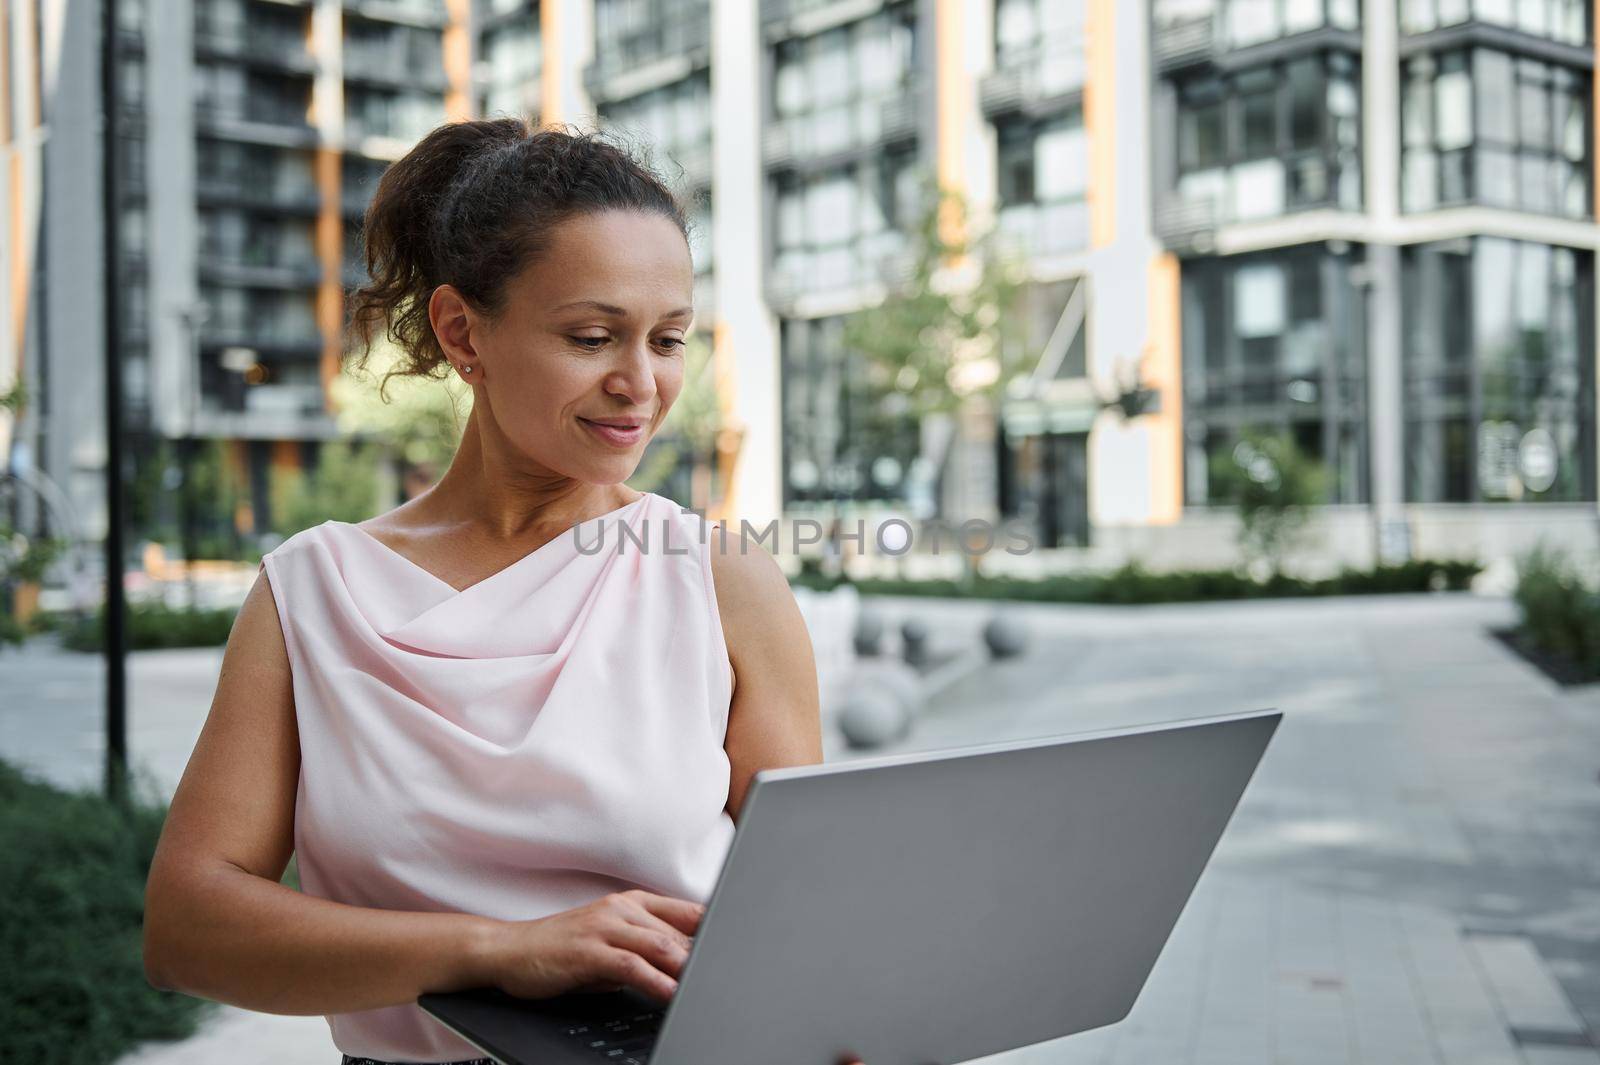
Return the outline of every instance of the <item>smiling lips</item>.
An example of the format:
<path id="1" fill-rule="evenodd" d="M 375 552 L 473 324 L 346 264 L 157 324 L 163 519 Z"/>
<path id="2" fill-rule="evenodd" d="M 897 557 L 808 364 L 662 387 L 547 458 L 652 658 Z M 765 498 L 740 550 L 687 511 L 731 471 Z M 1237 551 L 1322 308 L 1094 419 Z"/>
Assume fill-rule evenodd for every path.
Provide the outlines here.
<path id="1" fill-rule="evenodd" d="M 594 420 L 580 417 L 578 420 L 603 440 L 613 445 L 623 447 L 631 446 L 642 438 L 645 423 L 641 420 L 633 419 L 614 419 Z"/>

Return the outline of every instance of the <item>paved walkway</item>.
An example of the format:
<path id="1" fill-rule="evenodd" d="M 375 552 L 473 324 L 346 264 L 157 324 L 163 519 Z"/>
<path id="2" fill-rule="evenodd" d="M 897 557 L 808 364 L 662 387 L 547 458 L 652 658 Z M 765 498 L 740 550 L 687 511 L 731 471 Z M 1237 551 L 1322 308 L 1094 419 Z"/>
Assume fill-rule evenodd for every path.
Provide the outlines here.
<path id="1" fill-rule="evenodd" d="M 1134 608 L 1010 606 L 1026 616 L 1034 640 L 1028 655 L 986 668 L 949 688 L 898 750 L 929 749 L 1277 705 L 1286 718 L 1134 1012 L 1120 1025 L 985 1060 L 985 1065 L 1333 1065 L 1598 1065 L 1600 1020 L 1600 690 L 1560 691 L 1486 634 L 1513 617 L 1505 602 L 1457 595 Z M 8 698 L 0 709 L 0 751 L 66 782 L 92 784 L 98 777 L 98 673 L 93 660 L 13 652 L 0 657 Z M 218 652 L 161 652 L 134 656 L 133 750 L 168 790 L 180 773 L 214 689 Z M 322 1019 L 276 1017 L 225 1009 L 200 1037 L 177 1046 L 152 1045 L 121 1065 L 337 1061 Z M 878 601 L 893 618 L 914 612 L 930 621 L 938 644 L 972 646 L 993 605 L 905 599 Z M 855 757 L 830 737 L 829 759 Z"/>

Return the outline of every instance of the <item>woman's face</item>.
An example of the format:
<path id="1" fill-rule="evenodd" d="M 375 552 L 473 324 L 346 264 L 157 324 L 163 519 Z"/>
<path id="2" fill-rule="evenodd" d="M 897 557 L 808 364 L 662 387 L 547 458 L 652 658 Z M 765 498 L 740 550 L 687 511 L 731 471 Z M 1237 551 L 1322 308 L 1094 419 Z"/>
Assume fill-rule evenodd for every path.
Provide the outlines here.
<path id="1" fill-rule="evenodd" d="M 494 424 L 516 450 L 561 475 L 595 484 L 618 483 L 630 476 L 684 385 L 684 338 L 692 319 L 693 267 L 685 238 L 672 221 L 653 213 L 609 211 L 572 218 L 554 227 L 546 254 L 507 283 L 502 315 L 490 324 L 480 319 L 472 330 L 472 346 L 478 356 L 477 397 L 487 404 Z M 635 428 L 602 429 L 597 421 Z"/>

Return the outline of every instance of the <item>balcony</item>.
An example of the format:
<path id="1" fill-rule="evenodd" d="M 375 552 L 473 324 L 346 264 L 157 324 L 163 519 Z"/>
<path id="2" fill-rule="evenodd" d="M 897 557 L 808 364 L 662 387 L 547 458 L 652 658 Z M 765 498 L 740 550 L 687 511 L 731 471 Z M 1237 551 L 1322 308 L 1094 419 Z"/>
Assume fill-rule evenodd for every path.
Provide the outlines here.
<path id="1" fill-rule="evenodd" d="M 202 98 L 195 105 L 196 124 L 201 132 L 225 139 L 277 147 L 313 147 L 317 138 L 307 119 L 306 106 L 300 102 L 255 95 L 247 99 Z"/>
<path id="2" fill-rule="evenodd" d="M 276 26 L 246 26 L 237 29 L 228 27 L 197 27 L 195 33 L 195 51 L 200 57 L 225 59 L 245 65 L 308 75 L 315 73 L 316 65 L 308 49 L 308 42 L 304 35 Z"/>
<path id="3" fill-rule="evenodd" d="M 1356 0 L 1224 0 L 1209 14 L 1157 13 L 1151 40 L 1152 60 L 1159 74 L 1172 75 L 1193 67 L 1213 64 L 1228 68 L 1248 67 L 1280 58 L 1287 52 L 1297 53 L 1331 46 L 1358 52 L 1362 49 L 1360 11 Z"/>
<path id="4" fill-rule="evenodd" d="M 391 22 L 431 29 L 439 29 L 448 24 L 448 15 L 442 0 L 343 0 L 343 11 L 373 21 Z"/>
<path id="5" fill-rule="evenodd" d="M 980 104 L 985 116 L 991 120 L 1005 115 L 1022 114 L 1033 116 L 1051 111 L 1080 94 L 1086 82 L 1085 58 L 1082 48 L 1055 47 L 1049 50 L 1035 49 L 1028 53 L 1009 57 L 980 82 Z"/>
<path id="6" fill-rule="evenodd" d="M 768 303 L 781 313 L 792 313 L 809 298 L 834 300 L 842 306 L 858 307 L 880 296 L 883 286 L 901 284 L 910 279 L 915 268 L 915 254 L 903 234 L 891 229 L 872 234 L 861 235 L 849 242 L 817 250 L 799 249 L 780 250 L 768 273 L 765 288 Z"/>
<path id="7" fill-rule="evenodd" d="M 1306 151 L 1192 172 L 1179 178 L 1175 192 L 1159 198 L 1154 220 L 1157 236 L 1174 249 L 1203 250 L 1217 229 L 1226 225 L 1268 221 L 1311 210 L 1359 211 L 1361 207 L 1361 178 L 1359 156 L 1349 151 Z"/>
<path id="8" fill-rule="evenodd" d="M 205 282 L 249 288 L 300 290 L 315 287 L 322 279 L 321 267 L 315 258 L 308 256 L 284 255 L 269 249 L 219 249 L 203 247 L 198 261 Z"/>
<path id="9" fill-rule="evenodd" d="M 585 73 L 586 86 L 597 103 L 614 102 L 665 86 L 709 65 L 711 42 L 710 12 L 708 7 L 685 19 L 657 25 L 616 39 L 598 41 L 596 57 Z"/>
<path id="10" fill-rule="evenodd" d="M 997 225 L 999 241 L 1006 246 L 1031 258 L 1066 255 L 1086 250 L 1089 243 L 1089 213 L 1087 203 L 1081 199 L 1067 202 L 1019 204 L 1003 207 L 999 212 Z"/>
<path id="11" fill-rule="evenodd" d="M 1159 71 L 1167 73 L 1210 62 L 1218 50 L 1217 19 L 1210 15 L 1170 20 L 1155 26 L 1152 39 L 1152 53 Z"/>
<path id="12" fill-rule="evenodd" d="M 243 395 L 243 409 L 252 414 L 293 415 L 322 414 L 325 410 L 325 399 L 323 390 L 319 384 L 261 384 L 247 387 Z"/>
<path id="13" fill-rule="evenodd" d="M 250 209 L 297 215 L 313 215 L 320 209 L 320 196 L 314 184 L 302 178 L 274 179 L 272 175 L 239 171 L 224 171 L 213 173 L 201 173 L 197 180 L 197 194 L 202 203 L 245 207 Z"/>
<path id="14" fill-rule="evenodd" d="M 1583 0 L 1525 0 L 1515 5 L 1477 0 L 1440 3 L 1422 0 L 1402 6 L 1401 33 L 1408 36 L 1469 31 L 1474 27 L 1503 29 L 1517 35 L 1553 43 L 1566 48 L 1586 51 L 1592 38 L 1590 20 Z"/>
<path id="15" fill-rule="evenodd" d="M 820 111 L 808 112 L 774 120 L 763 131 L 763 161 L 768 170 L 805 169 L 835 165 L 884 146 L 914 139 L 917 133 L 917 95 L 908 84 L 903 91 Z"/>
<path id="16" fill-rule="evenodd" d="M 448 85 L 443 66 L 442 56 L 436 38 L 427 42 L 399 40 L 357 43 L 347 39 L 344 46 L 342 68 L 346 79 L 372 82 L 393 87 L 406 87 L 443 92 Z"/>
<path id="17" fill-rule="evenodd" d="M 202 348 L 245 347 L 255 349 L 265 357 L 292 359 L 310 357 L 320 354 L 324 340 L 307 314 L 302 321 L 295 321 L 293 316 L 274 314 L 223 315 L 205 325 L 201 333 Z"/>
<path id="18" fill-rule="evenodd" d="M 808 36 L 869 16 L 886 7 L 891 0 L 760 0 L 760 14 L 762 34 L 768 41 L 793 37 Z"/>
<path id="19" fill-rule="evenodd" d="M 1207 253 L 1213 248 L 1215 231 L 1220 225 L 1220 213 L 1217 202 L 1209 198 L 1183 199 L 1174 197 L 1163 199 L 1157 206 L 1154 219 L 1155 235 L 1169 248 L 1176 251 Z"/>

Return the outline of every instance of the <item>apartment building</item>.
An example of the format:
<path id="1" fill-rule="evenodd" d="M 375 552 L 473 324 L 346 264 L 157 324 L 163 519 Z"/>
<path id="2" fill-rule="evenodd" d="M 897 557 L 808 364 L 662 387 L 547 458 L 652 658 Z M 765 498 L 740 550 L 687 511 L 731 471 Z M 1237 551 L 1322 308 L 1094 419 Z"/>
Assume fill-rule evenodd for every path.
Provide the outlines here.
<path id="1" fill-rule="evenodd" d="M 728 413 L 743 434 L 728 510 L 750 518 L 832 512 L 837 505 L 926 517 L 936 508 L 965 517 L 1025 516 L 1052 547 L 1087 543 L 1093 524 L 1162 520 L 1179 506 L 1151 440 L 1177 436 L 1172 414 L 1126 421 L 1106 410 L 1119 384 L 1149 357 L 1153 333 L 1172 337 L 1165 354 L 1175 386 L 1176 335 L 1166 306 L 1151 307 L 1144 289 L 1167 256 L 1153 241 L 1146 202 L 1145 137 L 1115 134 L 1116 122 L 1140 129 L 1149 89 L 1143 62 L 1120 63 L 1120 46 L 1142 54 L 1145 15 L 1105 1 L 764 0 L 758 5 L 708 0 L 594 0 L 582 110 L 542 114 L 643 134 L 697 208 L 698 320 L 715 334 Z M 922 424 L 887 413 L 867 385 L 866 368 L 844 343 L 846 318 L 874 306 L 910 266 L 910 234 L 922 207 L 920 183 L 929 177 L 964 194 L 978 227 L 997 225 L 1030 266 L 1030 313 L 1040 369 L 1004 406 L 967 424 Z M 545 69 L 573 62 L 546 39 Z"/>
<path id="2" fill-rule="evenodd" d="M 132 460 L 152 454 L 139 440 L 222 440 L 229 460 L 250 491 L 237 523 L 246 531 L 263 525 L 271 466 L 304 466 L 336 431 L 324 387 L 339 365 L 345 287 L 361 280 L 359 220 L 381 169 L 450 113 L 469 114 L 465 14 L 438 0 L 196 0 L 190 5 L 119 0 L 118 222 L 121 246 L 120 332 Z M 31 37 L 11 36 L 9 85 L 30 87 L 40 113 L 38 164 L 11 201 L 35 201 L 33 218 L 7 231 L 17 312 L 5 362 L 38 399 L 18 431 L 19 441 L 45 440 L 38 464 L 70 497 L 87 535 L 103 527 L 102 324 L 98 111 L 98 27 L 90 6 L 47 0 L 33 9 L 59 32 L 40 34 L 45 66 L 30 74 L 13 63 Z M 13 25 L 31 5 L 8 5 Z"/>
<path id="3" fill-rule="evenodd" d="M 134 412 L 157 433 L 228 438 L 259 489 L 272 462 L 299 463 L 332 430 L 321 387 L 336 366 L 343 289 L 360 280 L 359 215 L 382 168 L 444 116 L 505 113 L 604 127 L 636 141 L 691 206 L 699 325 L 714 341 L 720 392 L 738 446 L 724 455 L 728 513 L 758 520 L 851 506 L 870 511 L 1027 519 L 1042 545 L 1186 563 L 1232 558 L 1231 515 L 1217 502 L 1210 474 L 1249 428 L 1283 429 L 1330 470 L 1319 535 L 1329 558 L 1504 552 L 1539 532 L 1583 536 L 1596 502 L 1594 14 L 1583 0 L 885 0 L 197 0 L 189 18 L 124 0 L 126 354 Z M 884 411 L 843 339 L 847 316 L 870 310 L 906 269 L 920 177 L 958 191 L 1028 269 L 1027 326 L 1035 366 L 991 411 L 920 425 Z M 7 244 L 12 322 L 4 364 L 57 382 L 47 402 L 85 416 L 53 419 L 58 468 L 86 471 L 76 492 L 94 507 L 93 373 L 70 368 L 95 356 L 96 197 L 86 123 L 27 124 L 32 105 L 92 118 L 95 98 L 64 79 L 29 97 L 17 40 L 92 40 L 92 26 L 39 33 L 8 7 L 7 200 L 36 236 Z M 79 196 L 71 209 L 40 193 L 49 172 Z M 85 51 L 60 48 L 58 63 L 86 65 Z"/>
<path id="4" fill-rule="evenodd" d="M 1208 468 L 1250 424 L 1284 429 L 1330 470 L 1326 524 L 1375 520 L 1380 554 L 1505 554 L 1542 536 L 1589 541 L 1595 498 L 1595 346 L 1594 16 L 1586 0 L 1367 0 L 1155 0 L 1152 33 L 1155 94 L 1155 219 L 1162 241 L 1181 258 L 1185 503 L 1195 509 L 1210 503 Z"/>

